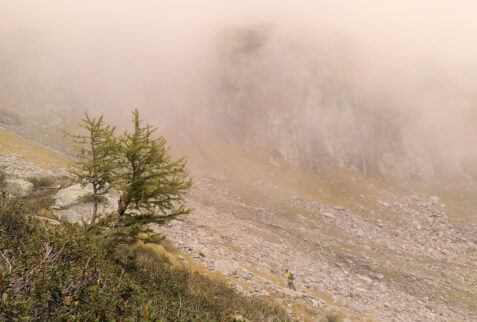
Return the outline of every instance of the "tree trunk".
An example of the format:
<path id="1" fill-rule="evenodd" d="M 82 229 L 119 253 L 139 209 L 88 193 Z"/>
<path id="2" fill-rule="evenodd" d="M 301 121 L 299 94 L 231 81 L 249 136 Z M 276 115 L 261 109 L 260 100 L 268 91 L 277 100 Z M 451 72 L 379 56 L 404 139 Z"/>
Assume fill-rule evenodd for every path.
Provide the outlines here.
<path id="1" fill-rule="evenodd" d="M 95 222 L 97 214 L 98 204 L 97 188 L 95 184 L 93 184 L 93 204 L 94 202 L 92 218 L 89 226 L 93 226 Z"/>
<path id="2" fill-rule="evenodd" d="M 121 218 L 125 213 L 127 209 L 128 204 L 126 202 L 125 203 L 121 197 L 118 202 L 118 206 L 117 215 L 116 221 L 114 226 L 115 228 L 119 227 L 119 223 Z"/>

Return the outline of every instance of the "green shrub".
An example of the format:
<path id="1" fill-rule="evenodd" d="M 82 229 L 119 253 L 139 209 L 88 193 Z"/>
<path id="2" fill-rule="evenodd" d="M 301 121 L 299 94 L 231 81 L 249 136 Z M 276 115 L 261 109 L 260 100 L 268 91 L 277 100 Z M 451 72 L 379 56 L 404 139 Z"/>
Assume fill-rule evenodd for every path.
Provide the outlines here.
<path id="1" fill-rule="evenodd" d="M 54 178 L 48 177 L 31 177 L 33 178 L 29 178 L 29 180 L 34 186 L 34 190 L 38 190 L 42 189 L 49 188 L 53 187 L 55 185 L 55 181 Z"/>
<path id="2" fill-rule="evenodd" d="M 332 313 L 328 313 L 325 318 L 329 322 L 339 322 L 343 321 L 342 317 L 336 314 Z"/>
<path id="3" fill-rule="evenodd" d="M 0 189 L 5 187 L 6 173 L 0 170 Z"/>
<path id="4" fill-rule="evenodd" d="M 34 202 L 28 200 L 0 198 L 0 321 L 6 321 L 27 319 L 41 321 L 89 321 L 93 320 L 110 321 L 115 320 L 130 321 L 185 320 L 226 320 L 238 314 L 255 321 L 287 320 L 286 314 L 278 307 L 258 299 L 241 296 L 222 282 L 213 280 L 199 274 L 175 267 L 165 258 L 144 247 L 133 249 L 129 245 L 115 243 L 113 239 L 104 238 L 104 234 L 95 235 L 94 229 L 88 232 L 75 225 L 66 223 L 52 228 L 43 222 L 34 219 L 29 215 L 35 212 Z"/>

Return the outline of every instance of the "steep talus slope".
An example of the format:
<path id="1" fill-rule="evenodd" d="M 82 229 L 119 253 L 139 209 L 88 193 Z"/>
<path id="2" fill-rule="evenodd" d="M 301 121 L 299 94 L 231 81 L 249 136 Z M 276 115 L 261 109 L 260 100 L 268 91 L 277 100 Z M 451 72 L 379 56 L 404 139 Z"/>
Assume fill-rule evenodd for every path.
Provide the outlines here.
<path id="1" fill-rule="evenodd" d="M 437 196 L 418 195 L 410 189 L 397 192 L 379 185 L 379 180 L 365 183 L 375 187 L 363 192 L 357 210 L 311 199 L 269 182 L 258 179 L 240 183 L 231 177 L 196 172 L 196 187 L 190 197 L 190 202 L 197 211 L 183 221 L 172 223 L 162 230 L 184 251 L 211 269 L 224 272 L 243 293 L 276 297 L 290 304 L 290 311 L 300 312 L 300 305 L 305 305 L 308 318 L 317 317 L 323 309 L 342 310 L 344 315 L 364 314 L 380 320 L 420 321 L 470 320 L 475 319 L 476 281 L 473 273 L 476 269 L 477 245 L 474 225 L 465 229 L 453 225 L 447 216 L 445 208 Z M 289 295 L 281 275 L 284 267 L 291 267 L 297 274 L 298 293 Z M 222 266 L 224 259 L 236 272 Z"/>

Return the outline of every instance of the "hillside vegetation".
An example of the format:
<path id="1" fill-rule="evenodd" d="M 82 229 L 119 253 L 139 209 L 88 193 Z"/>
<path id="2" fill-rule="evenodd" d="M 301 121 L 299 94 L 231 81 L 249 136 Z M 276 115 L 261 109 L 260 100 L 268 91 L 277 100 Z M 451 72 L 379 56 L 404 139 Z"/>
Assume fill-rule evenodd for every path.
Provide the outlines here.
<path id="1" fill-rule="evenodd" d="M 45 193 L 38 192 L 33 196 L 23 199 L 8 199 L 2 196 L 0 200 L 0 248 L 1 252 L 0 267 L 0 321 L 25 320 L 67 320 L 71 321 L 102 320 L 151 320 L 236 320 L 245 317 L 254 320 L 287 320 L 286 314 L 276 306 L 253 298 L 241 296 L 223 283 L 172 265 L 169 260 L 146 247 L 131 247 L 125 244 L 116 244 L 113 239 L 86 232 L 78 226 L 41 217 L 35 217 L 39 210 L 37 205 L 43 206 L 48 197 Z"/>

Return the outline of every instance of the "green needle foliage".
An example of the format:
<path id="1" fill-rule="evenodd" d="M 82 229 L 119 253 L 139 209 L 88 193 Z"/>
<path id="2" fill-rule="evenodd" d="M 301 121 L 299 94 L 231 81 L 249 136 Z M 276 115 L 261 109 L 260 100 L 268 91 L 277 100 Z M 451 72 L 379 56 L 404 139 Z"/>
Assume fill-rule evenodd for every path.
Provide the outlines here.
<path id="1" fill-rule="evenodd" d="M 133 113 L 133 122 L 134 128 L 132 132 L 125 131 L 119 138 L 114 135 L 115 127 L 105 124 L 102 116 L 97 119 L 91 117 L 86 113 L 79 126 L 87 131 L 84 135 L 65 134 L 73 138 L 74 147 L 78 160 L 70 170 L 78 178 L 82 185 L 92 184 L 94 206 L 91 227 L 95 225 L 98 204 L 103 196 L 113 186 L 119 193 L 120 197 L 116 214 L 115 227 L 119 228 L 115 234 L 119 237 L 125 237 L 142 238 L 140 233 L 147 233 L 147 242 L 159 241 L 159 235 L 152 234 L 148 224 L 152 223 L 161 224 L 180 215 L 190 213 L 191 210 L 185 207 L 184 194 L 192 187 L 192 182 L 186 169 L 186 161 L 184 157 L 178 160 L 171 160 L 164 136 L 154 137 L 156 129 L 149 124 L 143 125 L 139 117 L 139 113 L 137 109 Z M 114 220 L 114 215 L 102 219 L 100 224 L 105 225 Z"/>
<path id="2" fill-rule="evenodd" d="M 91 185 L 93 190 L 92 198 L 93 202 L 93 212 L 90 226 L 94 225 L 97 215 L 98 204 L 103 196 L 109 191 L 113 179 L 118 166 L 116 162 L 119 148 L 114 135 L 115 127 L 105 124 L 102 115 L 97 119 L 90 117 L 86 111 L 85 115 L 79 126 L 85 130 L 86 134 L 78 135 L 71 134 L 65 131 L 65 135 L 71 137 L 73 141 L 73 147 L 76 153 L 77 161 L 74 165 L 70 167 L 70 172 L 75 175 L 83 186 Z"/>
<path id="3" fill-rule="evenodd" d="M 133 113 L 133 121 L 134 129 L 132 133 L 125 132 L 120 139 L 120 166 L 121 170 L 115 178 L 115 186 L 120 193 L 120 200 L 117 213 L 116 226 L 121 225 L 129 227 L 132 233 L 147 232 L 141 229 L 149 223 L 156 223 L 160 224 L 167 220 L 191 211 L 185 207 L 184 195 L 192 185 L 192 181 L 188 177 L 185 158 L 173 161 L 169 154 L 169 150 L 166 146 L 166 141 L 163 137 L 153 138 L 156 129 L 147 123 L 144 127 L 140 120 L 137 108 Z"/>

